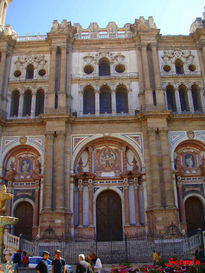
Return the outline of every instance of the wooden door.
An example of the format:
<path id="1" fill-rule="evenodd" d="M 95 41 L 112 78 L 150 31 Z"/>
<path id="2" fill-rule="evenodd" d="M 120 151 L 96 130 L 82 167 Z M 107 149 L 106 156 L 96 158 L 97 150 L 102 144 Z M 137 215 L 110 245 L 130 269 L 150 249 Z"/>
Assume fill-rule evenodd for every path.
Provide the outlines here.
<path id="1" fill-rule="evenodd" d="M 109 190 L 103 192 L 98 196 L 96 204 L 96 211 L 97 233 L 97 240 L 100 241 L 114 241 L 121 240 L 123 239 L 122 230 L 122 215 L 121 200 L 118 194 L 113 191 Z"/>
<path id="2" fill-rule="evenodd" d="M 19 219 L 18 223 L 14 226 L 14 234 L 18 236 L 21 234 L 24 236 L 22 237 L 28 240 L 32 240 L 32 235 L 33 217 L 33 208 L 31 204 L 27 202 L 22 202 L 18 204 L 15 210 L 15 217 L 19 218 Z"/>
<path id="3" fill-rule="evenodd" d="M 200 200 L 196 197 L 191 197 L 187 199 L 185 203 L 185 211 L 186 215 L 187 231 L 190 236 L 197 228 L 200 228 L 205 229 L 204 215 L 203 206 Z"/>

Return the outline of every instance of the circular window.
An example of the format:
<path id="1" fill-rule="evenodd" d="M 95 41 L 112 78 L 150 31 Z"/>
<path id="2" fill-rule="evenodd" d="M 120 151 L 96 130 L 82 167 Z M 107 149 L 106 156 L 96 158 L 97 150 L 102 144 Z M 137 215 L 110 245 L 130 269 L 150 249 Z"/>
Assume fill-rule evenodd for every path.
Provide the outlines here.
<path id="1" fill-rule="evenodd" d="M 84 68 L 84 72 L 87 74 L 91 74 L 94 70 L 93 66 L 89 65 L 86 65 Z"/>
<path id="2" fill-rule="evenodd" d="M 38 74 L 41 76 L 44 76 L 46 73 L 45 69 L 40 69 L 42 70 L 39 70 Z"/>
<path id="3" fill-rule="evenodd" d="M 119 73 L 123 73 L 125 70 L 125 66 L 123 64 L 119 64 L 115 67 L 115 71 Z"/>
<path id="4" fill-rule="evenodd" d="M 190 65 L 188 66 L 190 67 L 188 67 L 191 72 L 192 72 L 196 70 L 196 66 L 192 64 Z"/>
<path id="5" fill-rule="evenodd" d="M 163 68 L 163 69 L 165 72 L 169 72 L 171 69 L 172 68 L 168 65 L 165 65 Z"/>
<path id="6" fill-rule="evenodd" d="M 14 76 L 17 78 L 21 76 L 21 71 L 17 70 L 14 72 Z"/>

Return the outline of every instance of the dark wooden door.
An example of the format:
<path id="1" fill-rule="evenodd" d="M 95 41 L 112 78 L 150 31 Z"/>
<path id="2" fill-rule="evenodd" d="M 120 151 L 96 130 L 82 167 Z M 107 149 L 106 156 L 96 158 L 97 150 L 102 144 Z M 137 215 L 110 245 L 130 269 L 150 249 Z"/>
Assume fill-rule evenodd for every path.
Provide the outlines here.
<path id="1" fill-rule="evenodd" d="M 27 202 L 22 202 L 18 204 L 15 210 L 15 217 L 19 218 L 19 219 L 18 223 L 14 226 L 14 234 L 18 236 L 21 234 L 24 236 L 22 237 L 28 240 L 32 240 L 32 235 L 33 217 L 33 208 L 31 204 Z"/>
<path id="2" fill-rule="evenodd" d="M 200 200 L 196 197 L 191 197 L 187 199 L 185 203 L 185 211 L 186 215 L 187 231 L 190 236 L 193 232 L 195 230 L 198 228 L 200 228 L 205 229 L 204 214 L 203 210 L 203 206 Z"/>
<path id="3" fill-rule="evenodd" d="M 115 191 L 108 190 L 101 193 L 97 199 L 96 206 L 96 210 L 97 232 L 97 240 L 100 241 L 114 241 L 121 240 L 123 239 L 122 232 L 122 215 L 121 200 L 117 193 L 113 192 Z"/>

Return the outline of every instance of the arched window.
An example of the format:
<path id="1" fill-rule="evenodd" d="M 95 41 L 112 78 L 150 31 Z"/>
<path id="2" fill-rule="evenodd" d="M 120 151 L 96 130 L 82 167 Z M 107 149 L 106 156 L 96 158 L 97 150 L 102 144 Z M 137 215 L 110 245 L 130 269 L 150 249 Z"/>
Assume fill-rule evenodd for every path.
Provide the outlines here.
<path id="1" fill-rule="evenodd" d="M 26 115 L 30 116 L 31 114 L 31 108 L 32 96 L 32 92 L 30 90 L 26 90 L 24 94 L 23 110 L 23 116 L 28 116 Z"/>
<path id="2" fill-rule="evenodd" d="M 102 87 L 100 91 L 100 112 L 101 114 L 106 113 L 112 113 L 111 95 L 111 92 L 109 88 L 107 87 Z"/>
<path id="3" fill-rule="evenodd" d="M 119 113 L 128 113 L 128 100 L 127 91 L 125 87 L 123 86 L 118 86 L 116 92 L 116 112 Z"/>
<path id="4" fill-rule="evenodd" d="M 16 90 L 12 92 L 11 101 L 10 116 L 11 117 L 19 116 L 18 115 L 19 102 L 19 98 L 20 96 L 19 91 Z"/>
<path id="5" fill-rule="evenodd" d="M 184 74 L 183 62 L 179 59 L 178 58 L 175 62 L 176 75 L 177 74 Z"/>
<path id="6" fill-rule="evenodd" d="M 41 89 L 37 91 L 36 96 L 36 103 L 35 112 L 35 116 L 37 116 L 44 113 L 44 91 Z"/>
<path id="7" fill-rule="evenodd" d="M 34 75 L 34 66 L 31 64 L 29 64 L 26 69 L 26 79 L 33 79 Z"/>
<path id="8" fill-rule="evenodd" d="M 194 109 L 194 111 L 201 111 L 202 109 L 201 101 L 200 96 L 200 91 L 198 86 L 196 85 L 194 85 L 191 87 L 192 97 Z"/>
<path id="9" fill-rule="evenodd" d="M 175 92 L 173 86 L 169 85 L 166 88 L 166 90 L 167 104 L 168 110 L 173 110 L 171 111 L 176 112 L 176 105 L 175 96 Z"/>
<path id="10" fill-rule="evenodd" d="M 95 114 L 95 95 L 94 90 L 91 86 L 87 86 L 84 91 L 83 98 L 83 113 L 86 114 L 90 113 L 91 114 Z"/>
<path id="11" fill-rule="evenodd" d="M 110 63 L 108 59 L 106 58 L 102 58 L 99 62 L 99 76 L 109 76 L 110 74 Z"/>
<path id="12" fill-rule="evenodd" d="M 181 85 L 179 88 L 179 93 L 181 108 L 182 111 L 189 111 L 189 106 L 187 94 L 187 90 L 185 86 Z"/>

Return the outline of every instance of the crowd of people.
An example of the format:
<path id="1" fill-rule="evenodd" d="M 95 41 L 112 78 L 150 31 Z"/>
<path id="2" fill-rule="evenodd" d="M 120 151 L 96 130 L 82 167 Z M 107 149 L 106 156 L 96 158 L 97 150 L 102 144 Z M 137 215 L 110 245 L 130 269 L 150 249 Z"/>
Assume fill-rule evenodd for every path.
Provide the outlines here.
<path id="1" fill-rule="evenodd" d="M 87 255 L 82 254 L 78 255 L 78 262 L 76 268 L 76 273 L 101 273 L 102 269 L 102 265 L 101 260 L 97 257 L 95 253 L 89 253 L 91 254 Z M 55 253 L 55 257 L 53 261 L 52 262 L 52 273 L 66 273 L 66 266 L 64 258 L 61 257 L 61 251 L 56 249 Z M 19 267 L 28 267 L 29 261 L 29 259 L 26 252 L 25 251 L 21 253 L 22 252 L 18 251 L 16 253 L 12 255 L 12 260 L 15 265 L 15 273 L 18 273 L 19 269 Z M 47 260 L 49 257 L 49 253 L 48 251 L 44 251 L 42 255 L 42 259 L 39 262 L 36 267 L 37 273 L 48 273 L 49 271 Z"/>

